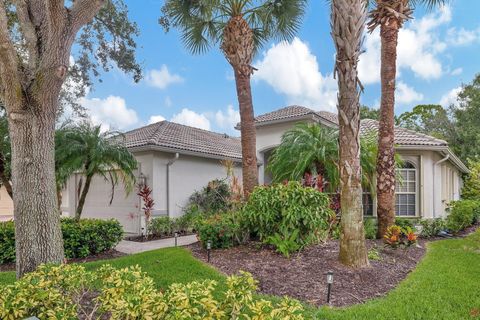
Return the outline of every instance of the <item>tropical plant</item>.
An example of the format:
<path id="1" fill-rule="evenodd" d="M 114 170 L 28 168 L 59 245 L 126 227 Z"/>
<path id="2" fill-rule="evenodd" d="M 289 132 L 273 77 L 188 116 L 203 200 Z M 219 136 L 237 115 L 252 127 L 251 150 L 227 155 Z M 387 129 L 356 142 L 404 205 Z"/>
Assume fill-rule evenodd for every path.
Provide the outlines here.
<path id="1" fill-rule="evenodd" d="M 421 226 L 421 231 L 420 235 L 425 238 L 428 238 L 437 236 L 440 232 L 445 230 L 446 228 L 446 221 L 442 218 L 437 218 L 433 219 L 422 219 L 418 222 Z"/>
<path id="2" fill-rule="evenodd" d="M 341 263 L 354 267 L 363 267 L 369 264 L 367 253 L 363 223 L 362 188 L 360 129 L 360 105 L 359 101 L 361 85 L 359 81 L 357 68 L 359 57 L 362 51 L 361 47 L 366 17 L 366 0 L 331 0 L 331 33 L 336 49 L 336 54 L 334 72 L 337 78 L 339 91 L 337 104 L 339 127 L 339 153 L 340 203 L 342 214 L 339 259 Z"/>
<path id="3" fill-rule="evenodd" d="M 395 216 L 395 164 L 394 135 L 395 115 L 394 111 L 395 103 L 395 92 L 397 64 L 397 47 L 399 30 L 407 20 L 412 18 L 413 10 L 412 6 L 421 3 L 425 4 L 429 7 L 445 3 L 446 0 L 373 0 L 373 7 L 369 15 L 368 29 L 371 33 L 380 25 L 381 51 L 381 96 L 379 126 L 378 141 L 377 170 L 377 205 L 378 227 L 378 237 L 384 237 L 388 227 L 394 224 Z"/>
<path id="4" fill-rule="evenodd" d="M 475 200 L 480 200 L 480 160 L 475 161 L 470 159 L 469 158 L 468 162 L 469 174 L 464 178 L 464 182 L 462 190 L 462 199 Z"/>
<path id="5" fill-rule="evenodd" d="M 151 215 L 152 215 L 155 203 L 153 198 L 152 195 L 152 190 L 148 185 L 144 184 L 145 185 L 139 186 L 139 190 L 137 194 L 140 198 L 141 199 L 143 204 L 142 209 L 144 213 L 145 221 L 145 236 L 147 237 L 150 229 Z"/>
<path id="6" fill-rule="evenodd" d="M 0 58 L 0 85 L 1 99 L 7 112 L 12 149 L 12 188 L 23 192 L 13 192 L 14 213 L 17 233 L 17 276 L 34 270 L 39 264 L 49 262 L 62 262 L 64 258 L 61 238 L 60 217 L 57 211 L 54 166 L 54 133 L 57 117 L 65 103 L 78 104 L 78 97 L 85 95 L 87 88 L 93 86 L 92 77 L 98 77 L 101 70 L 113 69 L 112 61 L 120 70 L 132 73 L 137 82 L 141 76 L 141 69 L 135 59 L 135 38 L 138 33 L 138 27 L 129 21 L 127 8 L 122 0 L 102 1 L 98 0 L 52 1 L 0 1 L 0 36 L 2 47 Z M 79 85 L 73 91 L 66 80 Z M 71 56 L 76 64 L 71 64 Z"/>
<path id="7" fill-rule="evenodd" d="M 471 225 L 476 222 L 479 217 L 480 219 L 480 201 L 470 200 L 460 200 L 449 203 L 449 213 L 446 219 L 446 227 L 454 233 L 458 233 Z"/>
<path id="8" fill-rule="evenodd" d="M 216 213 L 224 211 L 230 209 L 230 202 L 231 192 L 229 186 L 225 180 L 217 179 L 208 182 L 208 184 L 199 191 L 196 191 L 190 196 L 187 207 L 194 207 L 203 213 Z"/>
<path id="9" fill-rule="evenodd" d="M 219 44 L 223 54 L 234 70 L 241 122 L 241 137 L 243 164 L 243 189 L 246 196 L 252 192 L 254 187 L 258 184 L 258 172 L 256 158 L 256 135 L 250 79 L 255 69 L 251 66 L 254 55 L 269 38 L 288 40 L 292 38 L 300 26 L 301 19 L 304 13 L 307 1 L 303 0 L 220 0 L 198 1 L 167 0 L 162 9 L 164 16 L 159 20 L 167 29 L 171 25 L 180 29 L 185 46 L 194 54 L 205 52 L 210 46 Z"/>
<path id="10" fill-rule="evenodd" d="M 137 162 L 134 156 L 128 151 L 123 142 L 122 136 L 119 132 L 110 131 L 102 132 L 100 126 L 95 126 L 89 123 L 85 122 L 79 125 L 66 128 L 58 144 L 57 155 L 59 162 L 63 163 L 66 168 L 72 172 L 80 170 L 85 177 L 85 184 L 81 178 L 78 188 L 80 196 L 75 213 L 75 217 L 78 221 L 81 216 L 85 202 L 92 180 L 95 175 L 99 175 L 112 184 L 112 193 L 110 203 L 113 199 L 115 186 L 121 181 L 127 193 L 132 191 L 135 184 L 135 171 L 137 167 Z"/>
<path id="11" fill-rule="evenodd" d="M 388 228 L 386 233 L 383 238 L 384 240 L 385 246 L 391 247 L 391 248 L 395 249 L 399 247 L 407 248 L 417 243 L 417 236 L 410 227 L 403 228 L 397 225 L 393 225 Z"/>

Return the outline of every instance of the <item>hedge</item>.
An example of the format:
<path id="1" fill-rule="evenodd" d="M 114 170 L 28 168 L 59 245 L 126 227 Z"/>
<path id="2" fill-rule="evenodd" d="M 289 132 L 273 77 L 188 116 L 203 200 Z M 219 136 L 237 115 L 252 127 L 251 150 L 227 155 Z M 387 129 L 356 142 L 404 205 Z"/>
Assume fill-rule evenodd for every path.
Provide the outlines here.
<path id="1" fill-rule="evenodd" d="M 83 219 L 78 222 L 70 218 L 61 220 L 61 225 L 64 241 L 65 258 L 81 258 L 107 251 L 114 248 L 123 237 L 123 228 L 117 220 Z M 15 253 L 14 222 L 0 222 L 0 264 L 12 262 L 15 262 Z"/>

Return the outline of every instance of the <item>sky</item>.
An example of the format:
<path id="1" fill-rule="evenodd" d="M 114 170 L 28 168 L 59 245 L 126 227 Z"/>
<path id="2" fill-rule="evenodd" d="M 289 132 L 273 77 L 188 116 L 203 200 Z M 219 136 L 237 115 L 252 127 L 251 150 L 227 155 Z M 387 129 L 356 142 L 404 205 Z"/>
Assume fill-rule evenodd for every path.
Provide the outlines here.
<path id="1" fill-rule="evenodd" d="M 107 129 L 126 131 L 165 119 L 171 121 L 204 129 L 239 136 L 233 126 L 239 121 L 238 106 L 232 69 L 218 48 L 213 46 L 206 54 L 193 55 L 184 47 L 179 33 L 174 28 L 166 34 L 158 22 L 162 0 L 125 0 L 130 12 L 130 18 L 138 24 L 141 33 L 137 40 L 138 45 L 137 56 L 143 68 L 143 79 L 138 83 L 117 69 L 101 75 L 102 82 L 95 82 L 87 96 L 79 101 L 87 110 L 93 122 Z M 477 17 L 480 7 L 480 1 L 464 0 L 451 0 L 447 6 L 431 10 L 416 8 L 413 20 L 406 23 L 399 35 L 397 70 L 396 114 L 408 111 L 418 104 L 440 104 L 447 106 L 454 102 L 462 84 L 469 83 L 480 70 L 480 21 Z M 302 26 L 295 38 L 288 43 L 268 42 L 255 57 L 253 66 L 258 69 L 252 77 L 252 91 L 255 114 L 259 115 L 292 104 L 302 105 L 317 110 L 336 111 L 337 84 L 332 75 L 335 51 L 330 34 L 329 17 L 329 7 L 324 0 L 310 0 Z M 364 51 L 359 61 L 359 77 L 365 89 L 361 97 L 361 103 L 378 109 L 380 98 L 380 39 L 378 30 L 372 34 L 365 34 Z"/>

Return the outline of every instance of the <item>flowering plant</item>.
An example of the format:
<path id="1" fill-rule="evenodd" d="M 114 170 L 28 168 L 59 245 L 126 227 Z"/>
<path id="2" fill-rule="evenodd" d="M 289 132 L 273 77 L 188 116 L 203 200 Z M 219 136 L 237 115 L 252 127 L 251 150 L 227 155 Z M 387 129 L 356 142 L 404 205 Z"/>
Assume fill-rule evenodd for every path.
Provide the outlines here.
<path id="1" fill-rule="evenodd" d="M 393 225 L 388 228 L 386 233 L 384 236 L 384 241 L 385 245 L 395 249 L 401 246 L 402 247 L 407 248 L 417 243 L 417 236 L 410 227 L 402 228 L 396 225 Z"/>

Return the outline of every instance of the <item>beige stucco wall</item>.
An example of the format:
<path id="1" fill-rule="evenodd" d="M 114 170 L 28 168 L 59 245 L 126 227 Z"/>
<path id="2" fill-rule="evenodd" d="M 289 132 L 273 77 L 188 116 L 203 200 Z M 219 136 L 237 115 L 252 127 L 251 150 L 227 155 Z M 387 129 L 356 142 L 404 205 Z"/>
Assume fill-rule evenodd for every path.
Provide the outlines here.
<path id="1" fill-rule="evenodd" d="M 7 221 L 12 219 L 13 217 L 13 202 L 6 190 L 3 186 L 0 189 L 0 222 L 3 221 Z"/>

